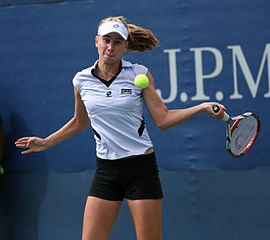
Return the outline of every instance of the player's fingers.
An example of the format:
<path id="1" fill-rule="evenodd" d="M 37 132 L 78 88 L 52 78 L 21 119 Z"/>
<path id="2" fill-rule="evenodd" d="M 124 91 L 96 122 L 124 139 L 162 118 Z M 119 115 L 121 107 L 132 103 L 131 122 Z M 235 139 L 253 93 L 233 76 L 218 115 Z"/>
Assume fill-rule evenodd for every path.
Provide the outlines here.
<path id="1" fill-rule="evenodd" d="M 21 138 L 15 141 L 15 145 L 17 142 L 18 144 L 27 142 L 30 138 L 31 137 L 24 137 L 22 138 Z"/>
<path id="2" fill-rule="evenodd" d="M 29 150 L 23 151 L 20 153 L 24 155 L 32 152 L 33 152 L 32 149 L 27 149 Z"/>
<path id="3" fill-rule="evenodd" d="M 16 147 L 23 148 L 27 147 L 27 141 L 24 141 L 20 142 L 15 142 Z"/>
<path id="4" fill-rule="evenodd" d="M 221 108 L 224 112 L 226 109 L 226 107 L 224 105 L 220 104 L 219 103 L 220 110 Z"/>
<path id="5" fill-rule="evenodd" d="M 211 106 L 211 112 L 212 110 L 215 114 L 216 115 L 220 114 L 221 113 L 226 110 L 225 106 L 219 103 L 213 103 L 209 106 Z"/>
<path id="6" fill-rule="evenodd" d="M 16 147 L 21 148 L 29 148 L 26 146 L 26 142 L 25 144 L 16 144 Z"/>
<path id="7" fill-rule="evenodd" d="M 221 105 L 217 106 L 219 107 L 219 111 L 214 111 L 214 117 L 218 119 L 223 119 L 224 118 L 225 110 L 225 106 Z"/>
<path id="8" fill-rule="evenodd" d="M 222 119 L 224 115 L 224 111 L 225 107 L 221 104 L 215 102 L 211 102 L 213 103 L 210 103 L 209 114 L 213 117 L 218 119 Z"/>
<path id="9" fill-rule="evenodd" d="M 15 145 L 18 147 L 29 147 L 29 144 L 32 143 L 33 139 L 30 137 L 27 137 L 20 139 L 15 142 Z"/>
<path id="10" fill-rule="evenodd" d="M 23 137 L 16 140 L 17 141 L 22 141 L 27 140 L 32 137 L 27 136 L 25 137 Z"/>

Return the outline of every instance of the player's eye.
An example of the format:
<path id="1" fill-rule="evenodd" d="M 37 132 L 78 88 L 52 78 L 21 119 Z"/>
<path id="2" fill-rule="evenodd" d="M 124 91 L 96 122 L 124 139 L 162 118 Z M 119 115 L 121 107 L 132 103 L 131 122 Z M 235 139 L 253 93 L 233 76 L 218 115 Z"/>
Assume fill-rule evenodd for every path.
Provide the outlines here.
<path id="1" fill-rule="evenodd" d="M 122 43 L 122 40 L 116 40 L 115 39 L 114 44 L 118 45 Z"/>
<path id="2" fill-rule="evenodd" d="M 103 42 L 107 44 L 108 44 L 112 41 L 108 38 L 103 38 Z"/>

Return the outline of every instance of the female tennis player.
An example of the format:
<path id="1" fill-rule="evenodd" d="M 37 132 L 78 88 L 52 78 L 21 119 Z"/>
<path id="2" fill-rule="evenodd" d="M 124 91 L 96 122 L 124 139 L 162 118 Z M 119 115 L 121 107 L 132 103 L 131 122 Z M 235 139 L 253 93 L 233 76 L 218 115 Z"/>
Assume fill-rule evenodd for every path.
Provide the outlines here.
<path id="1" fill-rule="evenodd" d="M 147 131 L 143 118 L 143 103 L 145 104 L 155 123 L 160 129 L 164 130 L 184 122 L 199 113 L 206 112 L 213 117 L 222 118 L 222 111 L 215 113 L 211 107 L 218 105 L 222 108 L 223 106 L 217 103 L 202 103 L 189 108 L 170 110 L 165 106 L 155 90 L 154 80 L 149 70 L 144 66 L 123 60 L 123 56 L 126 51 L 142 52 L 158 46 L 159 42 L 150 30 L 131 24 L 127 24 L 123 16 L 104 18 L 100 23 L 95 41 L 99 58 L 92 66 L 77 73 L 73 80 L 75 100 L 75 110 L 73 118 L 57 131 L 45 138 L 33 137 L 24 137 L 16 141 L 16 146 L 20 148 L 26 148 L 21 154 L 43 151 L 69 138 L 82 130 L 86 129 L 91 124 L 96 142 L 96 171 L 85 206 L 82 240 L 105 240 L 109 238 L 110 232 L 118 214 L 121 202 L 126 199 L 134 221 L 137 240 L 162 240 L 162 201 L 163 197 L 155 155 L 154 148 Z M 146 74 L 149 79 L 150 85 L 143 90 L 134 85 L 133 80 L 137 74 Z"/>

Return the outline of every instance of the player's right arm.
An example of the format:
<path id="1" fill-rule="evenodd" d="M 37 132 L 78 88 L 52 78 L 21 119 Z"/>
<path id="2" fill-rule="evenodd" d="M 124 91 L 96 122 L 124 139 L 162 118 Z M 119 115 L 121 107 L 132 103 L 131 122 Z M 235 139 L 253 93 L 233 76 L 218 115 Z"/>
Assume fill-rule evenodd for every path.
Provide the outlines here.
<path id="1" fill-rule="evenodd" d="M 143 95 L 144 101 L 149 112 L 159 129 L 164 130 L 172 127 L 182 123 L 188 120 L 198 114 L 202 112 L 206 112 L 213 117 L 222 119 L 224 113 L 223 112 L 224 106 L 216 102 L 206 102 L 190 107 L 180 109 L 168 109 L 158 95 L 155 89 L 154 79 L 150 72 L 148 72 L 147 75 L 149 79 L 149 86 L 143 90 Z M 219 105 L 222 110 L 217 113 L 213 111 L 213 106 Z"/>
<path id="2" fill-rule="evenodd" d="M 61 128 L 47 137 L 46 138 L 32 137 L 23 137 L 19 139 L 15 142 L 15 145 L 20 148 L 24 148 L 28 150 L 22 151 L 22 154 L 25 154 L 33 152 L 38 152 L 46 150 L 55 145 L 68 139 L 76 134 L 81 131 L 85 129 L 90 125 L 90 121 L 87 114 L 83 101 L 81 99 L 79 91 L 76 87 L 74 87 L 75 107 L 74 114 L 73 118 L 69 121 Z"/>

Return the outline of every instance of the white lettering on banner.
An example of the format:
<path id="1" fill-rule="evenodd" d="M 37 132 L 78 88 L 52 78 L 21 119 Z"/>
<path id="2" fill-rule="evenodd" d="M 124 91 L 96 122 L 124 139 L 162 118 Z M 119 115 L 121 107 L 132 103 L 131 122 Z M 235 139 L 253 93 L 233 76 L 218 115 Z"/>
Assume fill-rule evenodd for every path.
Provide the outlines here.
<path id="1" fill-rule="evenodd" d="M 194 52 L 195 74 L 195 90 L 196 94 L 190 98 L 193 101 L 201 101 L 210 100 L 210 96 L 205 94 L 204 81 L 207 79 L 215 78 L 222 72 L 223 68 L 223 58 L 221 53 L 218 49 L 210 47 L 203 47 L 199 48 L 190 48 L 190 52 Z M 256 79 L 255 81 L 253 77 L 244 55 L 242 50 L 239 45 L 229 46 L 226 48 L 231 49 L 232 53 L 233 89 L 233 93 L 228 97 L 231 99 L 242 99 L 243 95 L 239 93 L 238 88 L 238 80 L 237 76 L 238 70 L 237 72 L 239 66 L 240 68 L 253 98 L 255 98 L 257 94 L 258 88 L 262 77 L 264 66 L 268 67 L 267 68 L 268 75 L 268 91 L 264 95 L 265 98 L 270 98 L 270 44 L 266 44 L 262 59 L 260 65 Z M 165 99 L 162 97 L 162 93 L 160 89 L 157 89 L 157 92 L 164 102 L 165 103 L 170 103 L 174 101 L 177 97 L 178 90 L 177 71 L 177 67 L 176 54 L 182 50 L 180 49 L 166 49 L 162 52 L 168 53 L 169 65 L 170 92 L 169 97 Z M 215 59 L 215 63 L 214 70 L 210 73 L 206 74 L 203 70 L 203 53 L 206 52 L 211 53 Z M 222 101 L 224 97 L 223 92 L 217 91 L 215 96 L 217 101 Z M 184 91 L 180 95 L 180 100 L 185 103 L 188 99 L 188 96 Z"/>
<path id="2" fill-rule="evenodd" d="M 230 94 L 230 99 L 242 99 L 243 95 L 239 94 L 238 89 L 237 68 L 237 62 L 238 62 L 244 76 L 248 85 L 250 91 L 253 98 L 255 98 L 257 93 L 258 87 L 262 76 L 263 68 L 265 64 L 266 60 L 267 61 L 268 73 L 268 92 L 264 94 L 265 99 L 270 97 L 270 44 L 267 44 L 264 52 L 259 70 L 257 77 L 255 82 L 247 63 L 247 62 L 240 46 L 228 46 L 228 49 L 232 49 L 233 65 L 233 74 L 234 92 L 231 96 Z"/>
<path id="3" fill-rule="evenodd" d="M 169 67 L 170 85 L 170 94 L 168 98 L 167 99 L 163 99 L 162 96 L 161 90 L 158 89 L 156 90 L 160 97 L 162 98 L 164 103 L 169 103 L 174 101 L 177 96 L 177 88 L 178 90 L 177 81 L 177 74 L 176 53 L 182 51 L 179 49 L 166 49 L 162 52 L 168 53 L 169 61 Z"/>
<path id="4" fill-rule="evenodd" d="M 203 48 L 191 48 L 190 51 L 194 51 L 195 67 L 195 73 L 196 91 L 196 95 L 192 97 L 191 96 L 191 100 L 209 100 L 210 98 L 211 97 L 205 95 L 204 92 L 204 85 L 203 83 L 204 79 L 214 78 L 215 77 L 219 75 L 222 69 L 223 65 L 223 60 L 220 51 L 215 48 L 212 48 L 207 47 Z M 215 58 L 216 62 L 215 70 L 212 73 L 208 74 L 204 74 L 203 71 L 203 66 L 202 53 L 204 51 L 212 52 Z"/>

